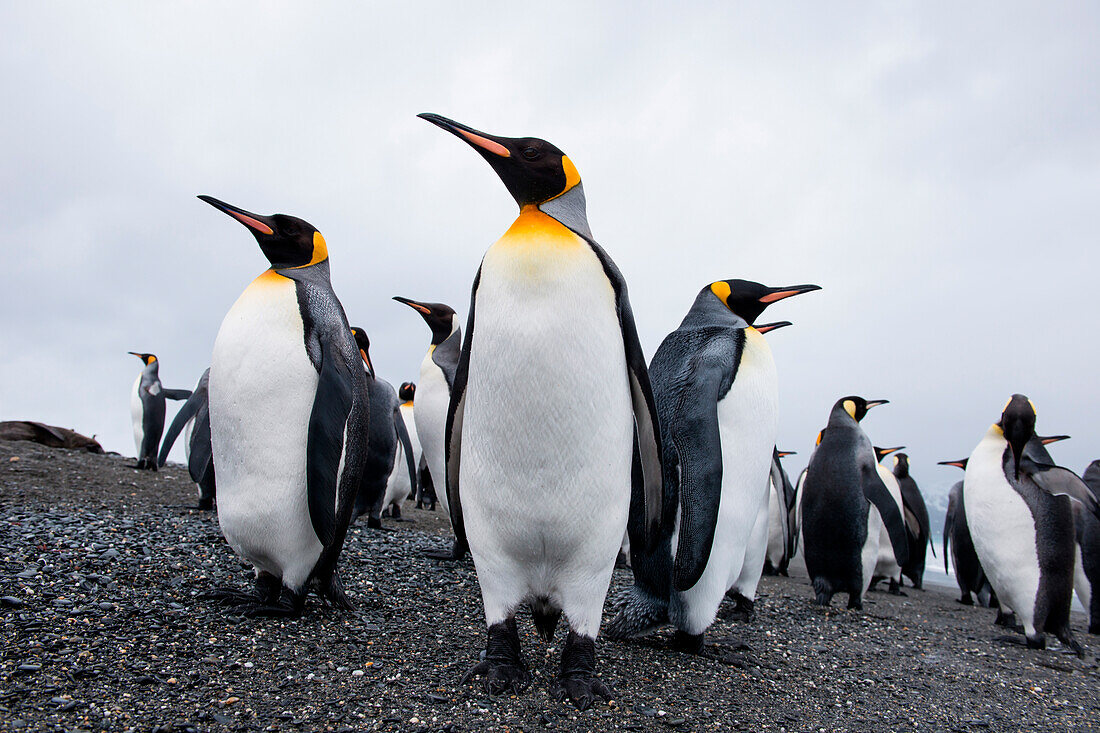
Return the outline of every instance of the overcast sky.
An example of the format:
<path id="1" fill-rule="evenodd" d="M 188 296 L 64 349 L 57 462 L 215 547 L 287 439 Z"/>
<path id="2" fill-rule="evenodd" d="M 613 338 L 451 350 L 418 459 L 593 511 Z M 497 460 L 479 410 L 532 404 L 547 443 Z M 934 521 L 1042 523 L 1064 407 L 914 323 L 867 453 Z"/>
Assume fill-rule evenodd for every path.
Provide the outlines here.
<path id="1" fill-rule="evenodd" d="M 516 216 L 514 203 L 493 172 L 468 146 L 414 116 L 432 110 L 497 135 L 545 137 L 570 155 L 584 179 L 592 231 L 625 273 L 646 354 L 677 326 L 701 286 L 737 276 L 776 285 L 813 282 L 824 290 L 772 306 L 761 321 L 790 319 L 796 326 L 769 335 L 781 379 L 780 448 L 799 451 L 787 468 L 800 471 L 834 400 L 848 393 L 892 400 L 863 423 L 876 445 L 908 445 L 915 476 L 929 494 L 943 493 L 962 474 L 934 462 L 967 456 L 1012 392 L 1026 392 L 1039 407 L 1038 431 L 1074 435 L 1051 452 L 1077 472 L 1100 453 L 1096 272 L 1100 211 L 1100 9 L 1095 3 L 680 3 L 549 3 L 536 7 L 458 3 L 4 3 L 0 69 L 4 273 L 0 331 L 0 419 L 36 419 L 97 435 L 106 448 L 133 455 L 128 393 L 141 365 L 127 350 L 157 353 L 165 386 L 190 388 L 206 365 L 224 312 L 267 263 L 247 230 L 194 197 L 206 193 L 260 213 L 292 213 L 316 225 L 328 240 L 334 285 L 352 323 L 369 331 L 375 365 L 392 383 L 416 378 L 430 332 L 415 312 L 390 300 L 393 295 L 448 302 L 465 317 L 471 281 L 483 253 Z"/>

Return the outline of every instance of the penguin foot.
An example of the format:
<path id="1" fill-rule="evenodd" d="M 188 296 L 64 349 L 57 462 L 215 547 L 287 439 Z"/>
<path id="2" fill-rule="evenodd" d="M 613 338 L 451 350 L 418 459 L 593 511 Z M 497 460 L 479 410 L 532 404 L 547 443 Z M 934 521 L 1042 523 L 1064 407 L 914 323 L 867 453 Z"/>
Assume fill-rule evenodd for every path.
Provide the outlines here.
<path id="1" fill-rule="evenodd" d="M 383 529 L 380 517 L 369 515 L 367 521 L 367 527 L 370 529 Z"/>
<path id="2" fill-rule="evenodd" d="M 329 603 L 332 607 L 349 611 L 354 610 L 354 606 L 346 593 L 339 573 L 334 571 L 327 583 L 318 587 L 318 595 Z"/>
<path id="3" fill-rule="evenodd" d="M 456 561 L 464 558 L 468 550 L 468 544 L 461 542 L 455 539 L 449 551 L 433 550 L 428 550 L 424 552 L 424 556 L 432 559 L 448 561 Z"/>
<path id="4" fill-rule="evenodd" d="M 724 605 L 720 609 L 718 615 L 721 619 L 747 623 L 753 621 L 755 614 L 753 601 L 735 591 L 728 591 L 725 598 L 733 601 L 732 607 L 728 605 Z"/>
<path id="5" fill-rule="evenodd" d="M 302 606 L 291 602 L 280 602 L 276 604 L 254 604 L 240 607 L 239 611 L 241 614 L 252 618 L 267 617 L 275 617 L 288 618 L 299 617 L 304 610 Z"/>
<path id="6" fill-rule="evenodd" d="M 974 606 L 974 601 L 972 597 L 968 594 L 963 596 L 956 600 L 956 602 L 962 605 L 970 606 Z"/>
<path id="7" fill-rule="evenodd" d="M 702 652 L 704 644 L 704 634 L 701 633 L 696 635 L 690 634 L 678 629 L 675 633 L 672 640 L 672 648 L 683 653 L 698 655 Z"/>
<path id="8" fill-rule="evenodd" d="M 204 511 L 209 511 L 214 509 L 214 502 L 213 498 L 209 497 L 200 498 L 196 509 Z"/>
<path id="9" fill-rule="evenodd" d="M 580 635 L 570 630 L 562 655 L 561 673 L 550 686 L 550 695 L 559 702 L 569 699 L 578 710 L 587 710 L 598 697 L 607 701 L 611 701 L 611 690 L 595 674 L 595 644 L 593 638 Z"/>
<path id="10" fill-rule="evenodd" d="M 1037 649 L 1041 650 L 1046 648 L 1046 643 L 1045 634 L 1041 633 L 1037 633 L 1033 635 L 1025 637 L 1026 641 L 1026 646 L 1030 649 Z"/>
<path id="11" fill-rule="evenodd" d="M 907 594 L 901 590 L 900 584 L 896 580 L 892 580 L 889 585 L 888 592 L 889 594 L 897 596 L 907 597 Z"/>
<path id="12" fill-rule="evenodd" d="M 522 693 L 530 684 L 531 678 L 520 653 L 520 644 L 515 618 L 511 617 L 504 621 L 491 625 L 488 630 L 488 641 L 484 658 L 461 678 L 460 683 L 465 684 L 476 677 L 483 677 L 485 692 L 494 696 L 511 692 Z"/>
<path id="13" fill-rule="evenodd" d="M 1085 659 L 1087 655 L 1084 648 L 1072 635 L 1068 625 L 1054 632 L 1056 636 L 1062 644 L 1070 650 L 1080 659 Z"/>
<path id="14" fill-rule="evenodd" d="M 238 605 L 243 606 L 256 604 L 259 598 L 255 593 L 243 591 L 237 588 L 227 587 L 221 587 L 199 595 L 198 599 L 218 602 L 224 605 Z"/>
<path id="15" fill-rule="evenodd" d="M 863 605 L 861 597 L 856 593 L 849 593 L 849 598 L 847 606 L 848 610 L 854 610 L 863 611 Z"/>

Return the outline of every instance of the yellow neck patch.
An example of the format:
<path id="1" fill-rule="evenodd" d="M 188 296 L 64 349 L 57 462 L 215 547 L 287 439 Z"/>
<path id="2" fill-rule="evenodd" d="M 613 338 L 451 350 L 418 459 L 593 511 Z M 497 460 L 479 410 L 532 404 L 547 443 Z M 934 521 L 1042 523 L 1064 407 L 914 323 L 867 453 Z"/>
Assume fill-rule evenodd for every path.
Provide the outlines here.
<path id="1" fill-rule="evenodd" d="M 410 407 L 410 408 L 414 406 L 414 404 L 413 400 L 409 400 L 401 404 L 402 407 Z"/>
<path id="2" fill-rule="evenodd" d="M 520 214 L 498 242 L 509 247 L 534 248 L 575 248 L 585 242 L 557 220 L 541 211 L 535 204 L 522 207 Z"/>
<path id="3" fill-rule="evenodd" d="M 710 284 L 710 289 L 719 299 L 723 304 L 728 306 L 727 300 L 731 293 L 731 289 L 728 283 L 724 281 L 718 281 Z"/>
<path id="4" fill-rule="evenodd" d="M 843 402 L 843 406 L 846 412 L 854 419 L 856 419 L 856 407 L 855 403 L 851 400 L 846 400 Z"/>

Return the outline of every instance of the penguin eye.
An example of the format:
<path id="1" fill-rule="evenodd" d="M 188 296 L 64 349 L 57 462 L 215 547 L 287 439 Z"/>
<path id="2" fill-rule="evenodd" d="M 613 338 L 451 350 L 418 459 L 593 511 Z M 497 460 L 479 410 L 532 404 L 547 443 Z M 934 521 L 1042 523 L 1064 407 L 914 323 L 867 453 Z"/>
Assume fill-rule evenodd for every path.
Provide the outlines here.
<path id="1" fill-rule="evenodd" d="M 531 146 L 522 150 L 521 154 L 526 160 L 533 161 L 541 157 L 541 152 Z"/>

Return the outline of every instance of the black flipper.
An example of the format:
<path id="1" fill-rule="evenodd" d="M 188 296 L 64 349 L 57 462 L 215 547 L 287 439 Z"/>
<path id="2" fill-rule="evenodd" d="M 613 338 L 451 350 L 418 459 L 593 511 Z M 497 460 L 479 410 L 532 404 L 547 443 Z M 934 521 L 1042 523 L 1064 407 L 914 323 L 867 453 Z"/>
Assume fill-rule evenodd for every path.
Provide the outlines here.
<path id="1" fill-rule="evenodd" d="M 908 562 L 908 541 L 905 521 L 893 497 L 882 481 L 874 465 L 873 460 L 869 458 L 865 465 L 861 466 L 863 494 L 877 509 L 888 532 L 896 560 L 899 566 L 904 565 Z"/>
<path id="2" fill-rule="evenodd" d="M 954 524 L 954 514 L 949 510 L 945 515 L 945 522 L 942 536 L 944 555 L 944 562 L 945 574 L 949 573 L 948 563 L 950 539 Z"/>
<path id="3" fill-rule="evenodd" d="M 480 282 L 481 270 L 480 265 L 472 285 L 470 308 L 460 356 L 451 390 L 445 433 L 445 474 L 444 488 L 447 493 L 451 523 L 455 536 L 454 555 L 461 551 L 463 556 L 468 545 L 462 513 L 459 482 L 462 422 L 470 358 L 470 351 L 474 332 L 476 300 L 477 292 Z"/>
<path id="4" fill-rule="evenodd" d="M 678 409 L 676 424 L 670 426 L 675 450 L 679 457 L 680 475 L 680 526 L 673 573 L 674 588 L 679 591 L 687 590 L 697 583 L 709 560 L 716 528 L 723 471 L 721 444 L 717 411 L 719 393 L 728 371 L 728 360 L 704 349 L 692 362 L 691 383 L 695 386 L 689 398 L 683 399 Z"/>
<path id="5" fill-rule="evenodd" d="M 163 438 L 158 459 L 158 466 L 164 466 L 168 455 L 175 441 L 188 421 L 194 417 L 204 401 L 204 395 L 197 395 L 192 393 L 177 413 Z"/>
<path id="6" fill-rule="evenodd" d="M 463 346 L 461 331 L 456 331 L 432 350 L 432 360 L 440 369 L 443 373 L 449 389 L 453 390 L 457 365 L 461 358 L 462 344 Z"/>
<path id="7" fill-rule="evenodd" d="M 200 411 L 192 431 L 190 450 L 188 461 L 188 469 L 192 480 L 202 488 L 203 498 L 213 499 L 215 482 L 209 416 L 209 411 Z"/>
<path id="8" fill-rule="evenodd" d="M 190 398 L 193 393 L 189 390 L 179 389 L 163 389 L 162 391 L 166 399 L 180 401 L 186 400 Z"/>
<path id="9" fill-rule="evenodd" d="M 352 405 L 352 378 L 348 367 L 328 340 L 320 339 L 321 359 L 319 381 L 309 421 L 307 443 L 307 482 L 308 504 L 312 525 L 318 538 L 327 549 L 334 542 L 336 534 L 336 505 L 339 463 L 343 452 L 345 427 Z"/>
<path id="10" fill-rule="evenodd" d="M 398 439 L 405 455 L 406 464 L 409 475 L 412 494 L 410 498 L 415 497 L 417 486 L 417 468 L 409 434 L 406 427 L 399 405 L 394 408 L 394 422 Z"/>
<path id="11" fill-rule="evenodd" d="M 1100 519 L 1100 509 L 1096 497 L 1085 483 L 1073 472 L 1061 467 L 1037 463 L 1025 455 L 1020 462 L 1020 470 L 1028 475 L 1041 489 L 1054 496 L 1067 496 L 1083 505 L 1085 509 Z"/>
<path id="12" fill-rule="evenodd" d="M 626 282 L 618 268 L 602 248 L 588 236 L 578 233 L 588 242 L 600 261 L 616 296 L 616 308 L 622 335 L 631 393 L 641 471 L 632 471 L 635 491 L 640 491 L 644 497 L 646 523 L 645 528 L 646 550 L 652 550 L 659 537 L 664 494 L 662 448 L 658 416 L 645 357 L 643 353 L 628 296 Z"/>

